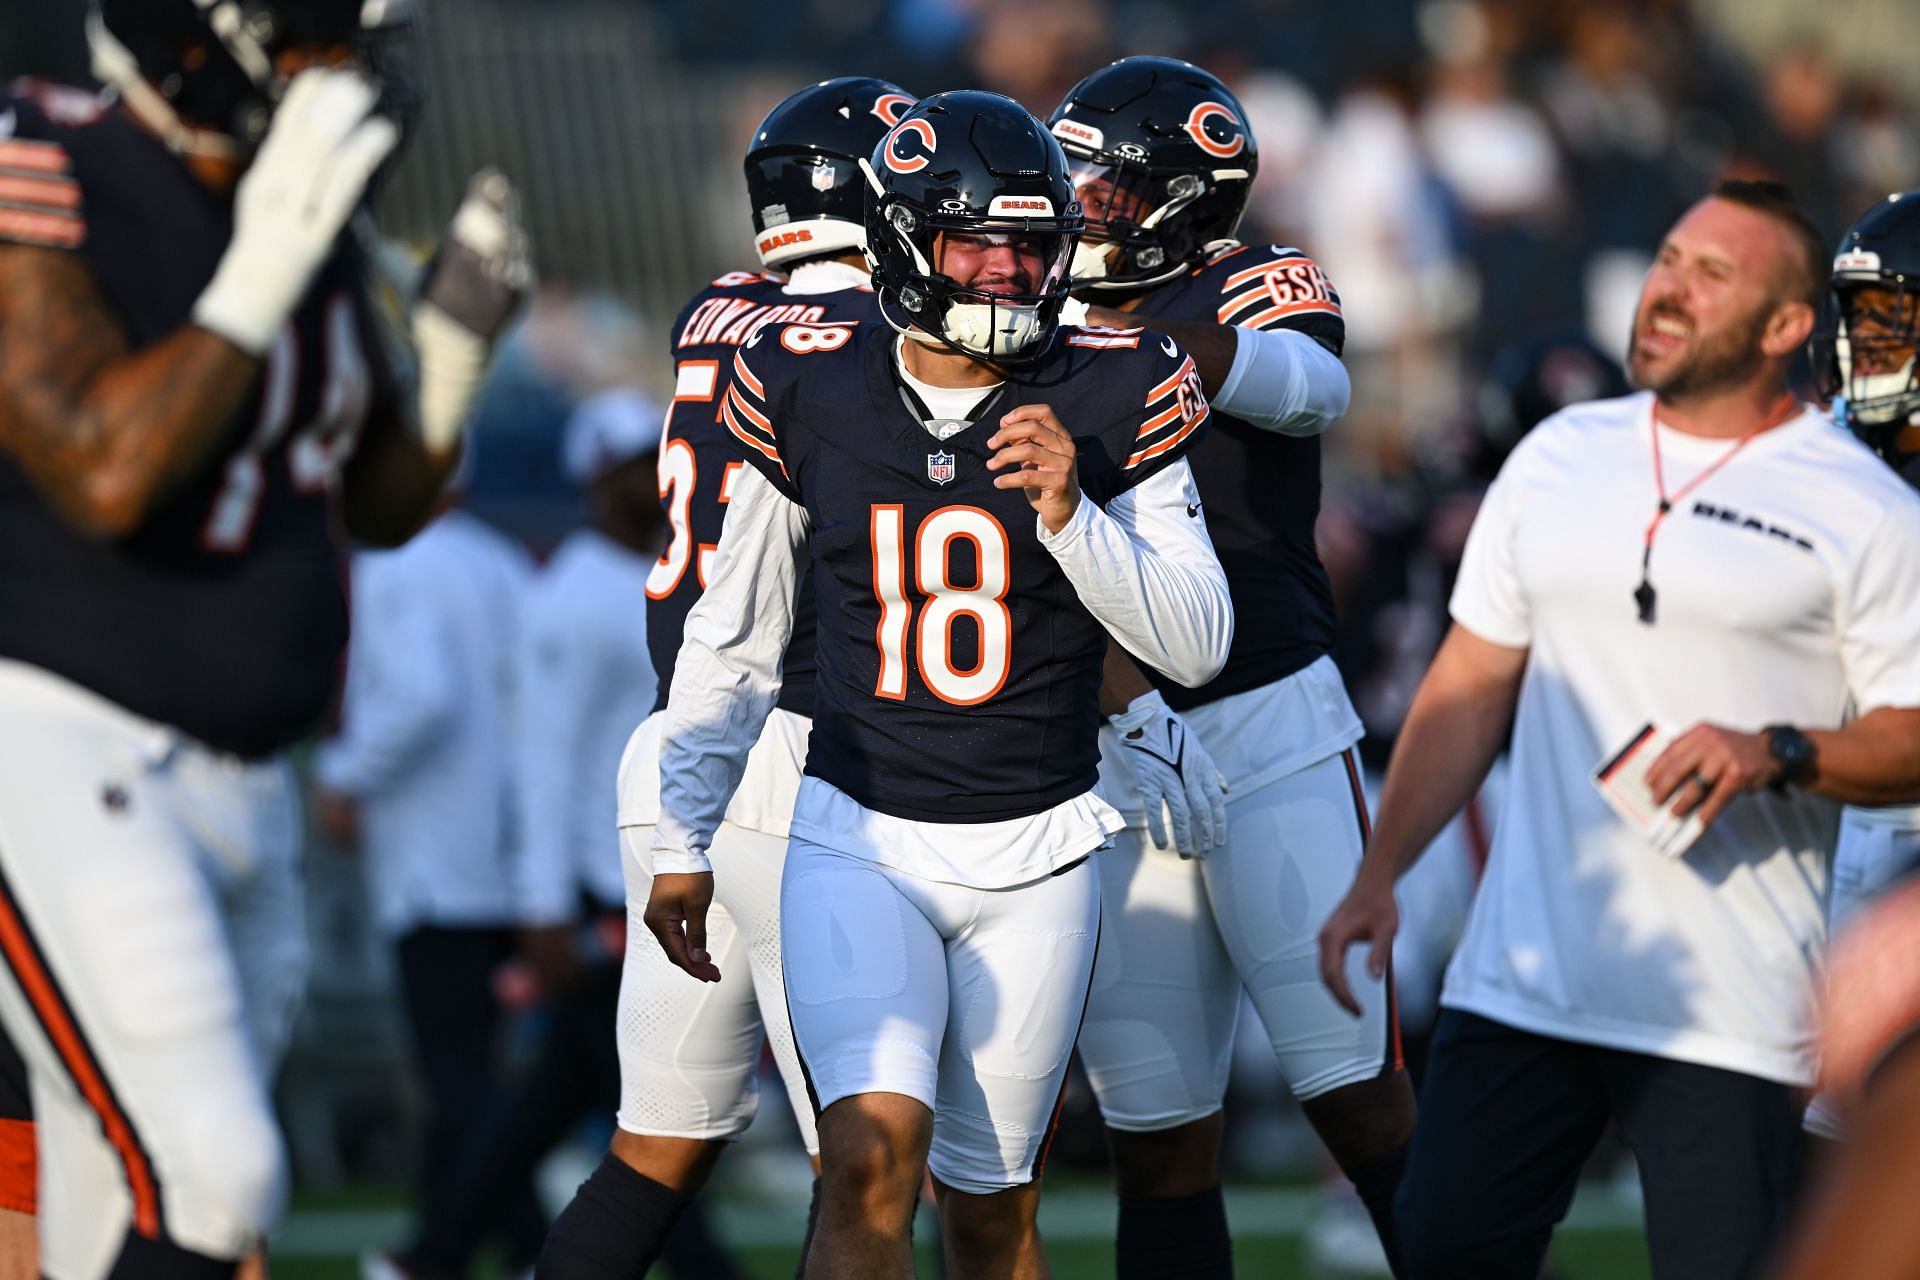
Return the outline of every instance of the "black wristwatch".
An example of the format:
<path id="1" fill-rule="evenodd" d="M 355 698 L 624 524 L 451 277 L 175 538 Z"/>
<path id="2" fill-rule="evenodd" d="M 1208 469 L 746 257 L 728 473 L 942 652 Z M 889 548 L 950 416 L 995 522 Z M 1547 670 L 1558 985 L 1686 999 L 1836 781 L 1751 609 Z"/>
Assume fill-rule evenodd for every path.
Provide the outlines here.
<path id="1" fill-rule="evenodd" d="M 1770 785 L 1775 792 L 1783 792 L 1789 787 L 1803 786 L 1814 775 L 1817 752 L 1815 745 L 1803 732 L 1789 725 L 1778 724 L 1767 726 L 1764 730 L 1771 756 L 1780 767 L 1779 777 Z"/>

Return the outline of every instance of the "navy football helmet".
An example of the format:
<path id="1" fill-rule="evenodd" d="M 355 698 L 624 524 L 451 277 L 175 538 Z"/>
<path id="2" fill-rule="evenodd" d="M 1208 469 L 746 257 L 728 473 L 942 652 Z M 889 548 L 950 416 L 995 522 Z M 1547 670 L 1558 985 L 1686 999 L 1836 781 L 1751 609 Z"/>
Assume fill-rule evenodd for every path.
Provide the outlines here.
<path id="1" fill-rule="evenodd" d="M 1088 226 L 1072 267 L 1075 286 L 1120 291 L 1144 289 L 1172 279 L 1233 237 L 1246 207 L 1257 165 L 1256 141 L 1241 103 L 1216 76 L 1190 63 L 1166 57 L 1137 56 L 1120 59 L 1086 77 L 1069 92 L 1050 118 L 1050 127 L 1070 157 L 1075 188 L 1085 208 Z"/>
<path id="2" fill-rule="evenodd" d="M 415 0 L 91 0 L 87 31 L 95 75 L 114 89 L 178 151 L 244 157 L 265 135 L 286 84 L 274 65 L 281 52 L 302 46 L 343 47 L 382 88 L 378 111 L 405 129 L 417 111 L 422 95 L 408 53 L 417 15 Z"/>
<path id="3" fill-rule="evenodd" d="M 858 167 L 916 100 L 896 84 L 873 78 L 843 77 L 808 86 L 779 103 L 758 126 L 744 164 L 758 252 L 763 265 L 776 269 L 807 258 L 864 248 L 864 181 Z"/>
<path id="4" fill-rule="evenodd" d="M 1824 394 L 1843 396 L 1846 426 L 1889 461 L 1900 465 L 1920 451 L 1920 435 L 1903 441 L 1902 434 L 1920 425 L 1920 233 L 1920 189 L 1889 196 L 1860 217 L 1842 239 L 1833 262 L 1829 301 L 1811 350 L 1813 369 Z"/>
<path id="5" fill-rule="evenodd" d="M 865 206 L 866 250 L 883 317 L 907 336 L 999 364 L 1019 364 L 1039 357 L 1051 342 L 1070 286 L 1069 271 L 1075 244 L 1084 224 L 1061 148 L 1043 125 L 1015 101 L 994 93 L 968 90 L 936 94 L 911 107 L 862 166 L 870 185 Z"/>

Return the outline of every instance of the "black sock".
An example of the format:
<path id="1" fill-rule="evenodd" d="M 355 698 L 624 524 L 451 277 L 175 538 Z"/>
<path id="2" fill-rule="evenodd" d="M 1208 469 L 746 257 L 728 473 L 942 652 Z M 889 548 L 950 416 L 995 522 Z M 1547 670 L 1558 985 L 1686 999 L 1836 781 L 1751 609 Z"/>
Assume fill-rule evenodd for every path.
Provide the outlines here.
<path id="1" fill-rule="evenodd" d="M 804 1280 L 808 1254 L 817 1228 L 821 1201 L 821 1180 L 817 1174 L 812 1183 L 806 1226 L 795 1274 L 795 1280 Z"/>
<path id="2" fill-rule="evenodd" d="M 1206 1191 L 1178 1199 L 1120 1197 L 1116 1249 L 1116 1280 L 1230 1280 L 1233 1274 L 1232 1252 L 1221 1187 L 1217 1184 Z"/>
<path id="3" fill-rule="evenodd" d="M 551 1228 L 535 1269 L 536 1280 L 641 1280 L 659 1255 L 665 1237 L 691 1199 L 637 1172 L 610 1153 L 583 1184 Z"/>
<path id="4" fill-rule="evenodd" d="M 231 1280 L 239 1266 L 237 1260 L 216 1258 L 189 1250 L 168 1241 L 149 1238 L 130 1230 L 108 1274 L 109 1280 L 188 1280 Z"/>
<path id="5" fill-rule="evenodd" d="M 1405 1144 L 1384 1159 L 1348 1175 L 1370 1216 L 1387 1256 L 1393 1275 L 1400 1278 L 1403 1274 L 1394 1210 L 1396 1195 L 1406 1165 L 1409 1147 Z"/>

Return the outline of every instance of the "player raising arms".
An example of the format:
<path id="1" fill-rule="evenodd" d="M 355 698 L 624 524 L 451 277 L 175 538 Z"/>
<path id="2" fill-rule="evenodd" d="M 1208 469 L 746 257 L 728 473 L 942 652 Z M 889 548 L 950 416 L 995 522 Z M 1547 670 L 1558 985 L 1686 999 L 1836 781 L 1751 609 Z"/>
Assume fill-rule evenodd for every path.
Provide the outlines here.
<path id="1" fill-rule="evenodd" d="M 810 85 L 778 104 L 755 131 L 744 167 L 760 260 L 774 275 L 739 271 L 713 282 L 684 306 L 672 330 L 677 390 L 661 451 L 661 491 L 673 538 L 648 580 L 647 634 L 660 687 L 654 714 L 636 731 L 620 767 L 619 812 L 631 917 L 617 1029 L 623 1096 L 610 1152 L 551 1230 L 538 1270 L 543 1280 L 644 1275 L 687 1201 L 701 1189 L 725 1146 L 745 1132 L 757 1108 L 757 1071 L 763 1043 L 770 1043 L 810 1154 L 818 1166 L 818 1139 L 787 1013 L 779 943 L 779 884 L 814 699 L 814 597 L 804 588 L 798 600 L 778 704 L 707 852 L 719 871 L 716 900 L 708 917 L 708 948 L 730 975 L 712 986 L 688 983 L 638 922 L 650 892 L 655 823 L 659 821 L 660 730 L 687 616 L 710 580 L 721 529 L 745 467 L 744 447 L 720 416 L 734 355 L 768 324 L 783 322 L 854 324 L 879 320 L 864 261 L 863 180 L 859 166 L 914 100 L 897 85 L 851 76 Z"/>
<path id="2" fill-rule="evenodd" d="M 1234 647 L 1220 675 L 1196 690 L 1116 660 L 1102 701 L 1113 726 L 1103 735 L 1105 795 L 1128 812 L 1130 829 L 1101 863 L 1105 934 L 1080 1049 L 1107 1123 L 1121 1205 L 1116 1265 L 1121 1278 L 1230 1276 L 1232 1258 L 1217 1168 L 1230 1052 L 1243 987 L 1260 1013 L 1286 1080 L 1330 1150 L 1359 1190 L 1391 1255 L 1391 1206 L 1414 1116 L 1412 1091 L 1399 1067 L 1390 988 L 1354 969 L 1363 1007 L 1357 1020 L 1312 981 L 1317 931 L 1359 864 L 1368 821 L 1353 748 L 1363 732 L 1329 654 L 1335 630 L 1331 592 L 1313 543 L 1319 504 L 1320 434 L 1347 408 L 1340 301 L 1317 265 L 1296 249 L 1234 241 L 1256 167 L 1255 141 L 1238 100 L 1208 71 L 1171 58 L 1128 57 L 1095 72 L 1070 91 L 1050 121 L 1068 156 L 1089 224 L 1074 259 L 1074 286 L 1100 324 L 1146 324 L 1186 345 L 1213 400 L 1213 430 L 1190 456 L 1238 616 Z M 1174 811 L 1176 855 L 1158 835 L 1163 795 Z M 1230 789 L 1217 818 L 1216 766 Z"/>
<path id="3" fill-rule="evenodd" d="M 405 539 L 426 517 L 460 450 L 460 430 L 526 266 L 503 179 L 477 183 L 412 317 L 421 368 L 418 400 L 393 377 L 373 323 L 364 256 L 341 231 L 400 134 L 375 67 L 408 6 L 328 0 L 240 5 L 209 0 L 96 0 L 89 19 L 96 64 L 119 98 L 96 104 L 62 93 L 0 100 L 0 959 L 0 1017 L 29 1064 L 40 1125 L 42 1273 L 59 1276 L 224 1276 L 265 1234 L 285 1197 L 286 1167 L 267 1086 L 305 976 L 297 868 L 299 805 L 281 750 L 321 719 L 346 635 L 346 610 L 330 525 L 336 510 L 354 537 L 381 545 Z"/>
<path id="4" fill-rule="evenodd" d="M 810 550 L 819 617 L 816 711 L 782 887 L 782 942 L 794 1030 L 819 1107 L 823 1194 L 807 1275 L 869 1279 L 912 1274 L 909 1227 L 923 1163 L 932 1169 L 952 1275 L 1026 1277 L 1045 1275 L 1034 1218 L 1039 1170 L 1085 1000 L 1098 926 L 1098 880 L 1087 860 L 1119 824 L 1096 795 L 1098 688 L 1108 629 L 1143 660 L 1188 683 L 1204 683 L 1226 659 L 1232 611 L 1184 458 L 1209 414 L 1186 353 L 1160 335 L 1058 329 L 1071 253 L 1082 222 L 1059 146 L 1016 102 L 969 90 L 923 99 L 884 140 L 868 166 L 867 243 L 883 314 L 893 326 L 789 325 L 765 329 L 738 353 L 724 413 L 753 465 L 739 476 L 706 593 L 689 618 L 667 708 L 649 926 L 680 968 L 716 981 L 705 918 L 716 888 L 705 852 L 777 692 L 801 559 Z"/>

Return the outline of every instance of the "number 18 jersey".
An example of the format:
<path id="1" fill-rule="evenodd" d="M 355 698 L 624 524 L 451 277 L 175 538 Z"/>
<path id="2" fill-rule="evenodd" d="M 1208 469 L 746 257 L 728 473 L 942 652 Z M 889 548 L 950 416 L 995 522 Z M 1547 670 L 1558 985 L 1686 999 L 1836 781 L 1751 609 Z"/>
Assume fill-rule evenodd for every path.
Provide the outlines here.
<path id="1" fill-rule="evenodd" d="M 816 708 L 806 770 L 878 813 L 916 821 L 983 824 L 1038 814 L 1093 789 L 1096 779 L 1097 694 L 1108 636 L 1039 539 L 1035 511 L 1022 490 L 994 487 L 987 445 L 1005 414 L 1021 405 L 1048 404 L 1075 439 L 1083 498 L 1104 505 L 1185 456 L 1202 435 L 1209 412 L 1190 358 L 1169 339 L 1139 331 L 1062 330 L 1041 362 L 1001 388 L 971 427 L 937 440 L 901 398 L 893 365 L 896 336 L 881 324 L 769 326 L 739 350 L 720 412 L 753 466 L 808 513 L 819 624 Z"/>

